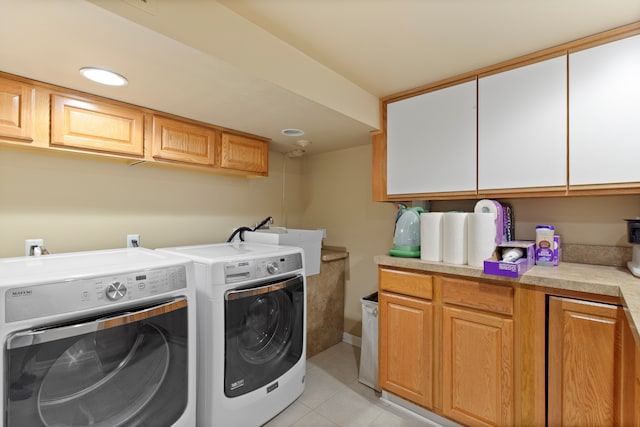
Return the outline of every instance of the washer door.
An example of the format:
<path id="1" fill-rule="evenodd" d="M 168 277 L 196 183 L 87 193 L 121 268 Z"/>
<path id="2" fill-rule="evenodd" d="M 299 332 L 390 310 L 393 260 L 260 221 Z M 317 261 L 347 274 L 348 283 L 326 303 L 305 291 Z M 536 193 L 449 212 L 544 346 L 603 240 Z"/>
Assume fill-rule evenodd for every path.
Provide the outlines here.
<path id="1" fill-rule="evenodd" d="M 12 334 L 7 343 L 9 379 L 4 385 L 8 397 L 7 426 L 98 426 L 102 427 L 155 425 L 170 426 L 185 411 L 187 400 L 187 303 L 185 299 L 177 299 L 168 303 L 99 319 L 85 319 L 81 322 Z"/>
<path id="2" fill-rule="evenodd" d="M 225 396 L 235 397 L 252 391 L 270 383 L 289 370 L 300 358 L 303 352 L 304 332 L 304 279 L 301 275 L 290 279 L 264 284 L 258 287 L 231 291 L 225 295 Z"/>

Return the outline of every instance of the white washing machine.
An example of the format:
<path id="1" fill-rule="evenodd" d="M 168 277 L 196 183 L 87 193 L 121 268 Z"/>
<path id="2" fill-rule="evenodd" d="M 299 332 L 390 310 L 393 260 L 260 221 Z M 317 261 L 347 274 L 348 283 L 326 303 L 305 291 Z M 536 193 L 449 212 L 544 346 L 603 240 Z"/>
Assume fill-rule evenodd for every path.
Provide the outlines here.
<path id="1" fill-rule="evenodd" d="M 3 427 L 72 426 L 170 426 L 191 427 L 195 425 L 196 405 L 196 332 L 195 289 L 193 263 L 186 259 L 141 248 L 135 248 L 0 259 L 0 333 L 3 345 L 3 356 L 0 361 L 3 388 L 0 403 Z"/>
<path id="2" fill-rule="evenodd" d="M 198 385 L 197 425 L 202 427 L 223 426 L 255 427 L 264 424 L 296 400 L 304 391 L 306 360 L 306 283 L 302 248 L 236 242 L 219 244 L 158 249 L 164 253 L 176 254 L 188 257 L 194 261 L 198 302 Z"/>

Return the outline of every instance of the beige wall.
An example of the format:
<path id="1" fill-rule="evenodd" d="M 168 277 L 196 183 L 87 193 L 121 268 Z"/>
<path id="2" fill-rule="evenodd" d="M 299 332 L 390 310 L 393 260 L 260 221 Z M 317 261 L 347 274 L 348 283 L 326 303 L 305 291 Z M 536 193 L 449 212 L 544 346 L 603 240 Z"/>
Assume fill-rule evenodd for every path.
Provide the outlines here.
<path id="1" fill-rule="evenodd" d="M 142 246 L 151 248 L 224 241 L 236 226 L 251 226 L 268 216 L 274 216 L 275 225 L 283 225 L 283 212 L 290 221 L 296 219 L 301 209 L 302 182 L 300 178 L 301 164 L 292 162 L 287 163 L 286 198 L 287 210 L 283 211 L 283 155 L 270 152 L 270 173 L 268 178 L 246 178 L 223 176 L 190 170 L 148 165 L 129 166 L 120 162 L 101 160 L 91 157 L 72 158 L 67 156 L 48 155 L 32 151 L 16 151 L 0 146 L 0 257 L 24 256 L 24 240 L 30 238 L 43 238 L 49 251 L 53 253 L 109 248 L 124 247 L 127 234 L 136 233 L 141 235 Z"/>
<path id="2" fill-rule="evenodd" d="M 89 157 L 75 158 L 48 155 L 31 151 L 14 151 L 0 146 L 0 257 L 21 256 L 24 252 L 24 239 L 42 237 L 51 253 L 119 247 L 124 247 L 126 233 L 140 233 L 143 246 L 149 248 L 224 241 L 235 226 L 252 225 L 267 216 L 273 216 L 277 225 L 301 228 L 327 228 L 325 245 L 342 246 L 349 251 L 344 331 L 357 336 L 361 333 L 361 297 L 377 290 L 377 276 L 373 255 L 384 253 L 390 248 L 396 211 L 394 204 L 371 202 L 371 146 L 360 147 L 294 159 L 286 159 L 278 153 L 270 153 L 270 177 L 249 179 L 222 176 L 188 170 L 146 165 L 133 166 Z M 605 197 L 523 199 L 506 200 L 514 206 L 517 239 L 534 239 L 534 226 L 538 223 L 553 223 L 565 243 L 627 245 L 623 218 L 640 216 L 640 196 L 611 196 Z M 432 210 L 472 210 L 475 200 L 450 202 L 432 202 Z M 283 207 L 283 183 L 286 190 Z"/>
<path id="3" fill-rule="evenodd" d="M 324 241 L 325 245 L 346 247 L 349 254 L 345 301 L 345 333 L 361 336 L 361 307 L 360 298 L 377 290 L 377 269 L 373 261 L 374 255 L 388 252 L 392 244 L 394 223 L 397 208 L 392 204 L 371 202 L 371 148 L 369 145 L 304 158 L 305 195 L 303 216 L 305 224 L 311 228 L 327 228 L 327 237 Z"/>

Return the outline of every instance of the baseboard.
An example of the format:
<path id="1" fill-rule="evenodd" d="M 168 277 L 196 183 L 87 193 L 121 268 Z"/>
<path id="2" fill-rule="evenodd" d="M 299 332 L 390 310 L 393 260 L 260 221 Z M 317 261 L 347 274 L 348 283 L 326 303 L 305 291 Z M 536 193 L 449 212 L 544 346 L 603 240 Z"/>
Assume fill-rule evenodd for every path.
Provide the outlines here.
<path id="1" fill-rule="evenodd" d="M 383 390 L 381 394 L 380 400 L 385 403 L 406 414 L 416 419 L 421 421 L 430 426 L 437 427 L 462 427 L 461 425 L 425 409 L 393 394 Z"/>
<path id="2" fill-rule="evenodd" d="M 356 336 L 343 332 L 343 337 L 342 341 L 355 346 L 360 347 L 361 347 L 361 337 Z"/>

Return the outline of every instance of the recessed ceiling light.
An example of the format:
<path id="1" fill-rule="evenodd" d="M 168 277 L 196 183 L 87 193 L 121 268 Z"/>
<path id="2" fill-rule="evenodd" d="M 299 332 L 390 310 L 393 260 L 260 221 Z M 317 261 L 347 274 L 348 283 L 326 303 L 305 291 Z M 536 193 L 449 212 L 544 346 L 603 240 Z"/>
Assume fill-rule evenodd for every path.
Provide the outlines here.
<path id="1" fill-rule="evenodd" d="M 92 67 L 84 67 L 80 69 L 80 73 L 86 78 L 95 82 L 107 85 L 114 86 L 122 86 L 127 85 L 128 81 L 125 77 L 119 74 L 103 69 Z"/>
<path id="2" fill-rule="evenodd" d="M 282 134 L 288 136 L 300 136 L 304 135 L 304 131 L 303 131 L 299 129 L 295 129 L 291 128 L 293 129 L 285 129 L 281 131 Z"/>

